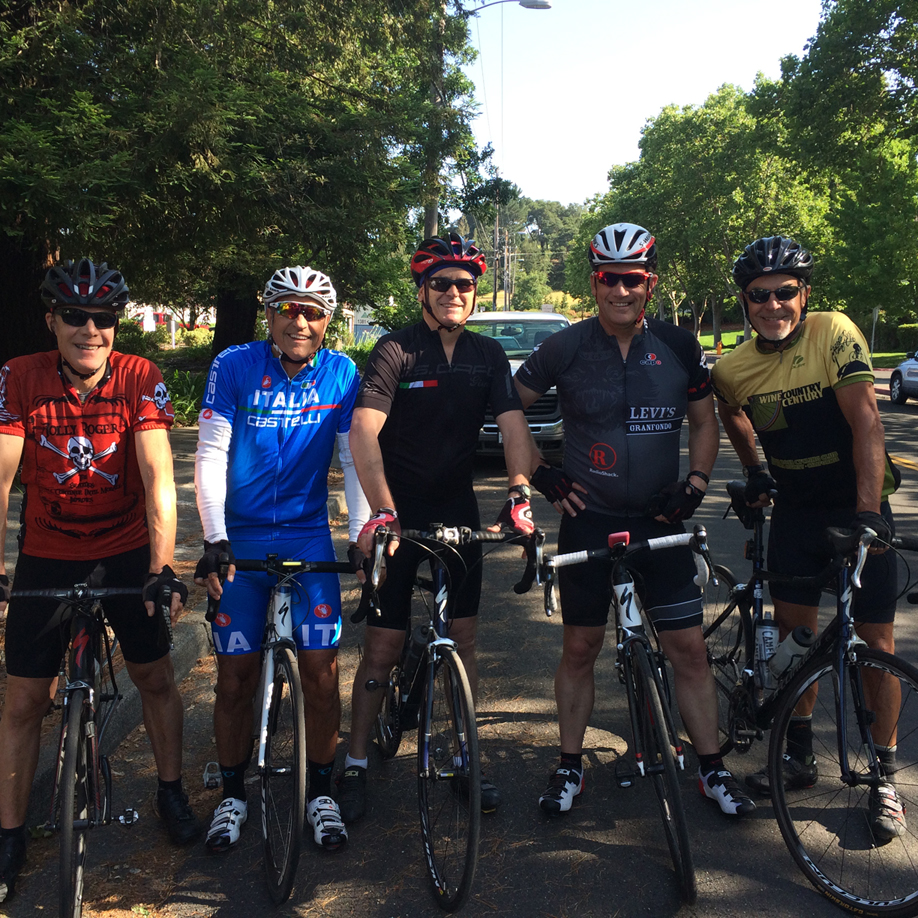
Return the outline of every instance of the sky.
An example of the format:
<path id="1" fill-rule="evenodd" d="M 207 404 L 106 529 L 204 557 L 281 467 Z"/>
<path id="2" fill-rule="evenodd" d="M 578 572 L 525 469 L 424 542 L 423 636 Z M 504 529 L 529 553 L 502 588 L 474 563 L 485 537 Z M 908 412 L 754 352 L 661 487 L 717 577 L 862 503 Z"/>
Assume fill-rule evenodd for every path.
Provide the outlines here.
<path id="1" fill-rule="evenodd" d="M 471 40 L 480 57 L 465 70 L 476 86 L 475 95 L 481 110 L 473 125 L 479 146 L 492 143 L 501 176 L 516 183 L 526 197 L 578 204 L 608 189 L 607 173 L 612 166 L 636 160 L 642 126 L 666 105 L 699 105 L 722 84 L 731 83 L 749 91 L 759 71 L 772 78 L 780 77 L 780 58 L 789 54 L 802 55 L 807 40 L 815 34 L 821 11 L 821 0 L 794 0 L 786 5 L 764 4 L 757 0 L 658 0 L 648 3 L 607 0 L 552 0 L 551 10 L 530 10 L 510 1 L 485 9 L 470 19 Z"/>

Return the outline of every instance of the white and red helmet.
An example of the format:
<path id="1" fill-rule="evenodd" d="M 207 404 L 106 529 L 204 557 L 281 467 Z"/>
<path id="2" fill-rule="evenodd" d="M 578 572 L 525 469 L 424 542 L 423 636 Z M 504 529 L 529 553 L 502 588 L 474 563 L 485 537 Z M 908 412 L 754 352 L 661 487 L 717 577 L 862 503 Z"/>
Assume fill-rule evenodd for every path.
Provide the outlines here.
<path id="1" fill-rule="evenodd" d="M 654 271 L 657 264 L 657 255 L 654 237 L 643 227 L 630 223 L 616 223 L 603 228 L 593 238 L 590 244 L 588 255 L 593 270 L 599 270 L 605 265 L 615 264 L 636 265 L 644 266 L 648 271 Z"/>
<path id="2" fill-rule="evenodd" d="M 264 287 L 263 298 L 265 306 L 271 306 L 280 300 L 292 297 L 302 297 L 315 300 L 331 314 L 335 311 L 337 304 L 336 292 L 329 277 L 323 273 L 306 266 L 295 266 L 278 269 Z"/>

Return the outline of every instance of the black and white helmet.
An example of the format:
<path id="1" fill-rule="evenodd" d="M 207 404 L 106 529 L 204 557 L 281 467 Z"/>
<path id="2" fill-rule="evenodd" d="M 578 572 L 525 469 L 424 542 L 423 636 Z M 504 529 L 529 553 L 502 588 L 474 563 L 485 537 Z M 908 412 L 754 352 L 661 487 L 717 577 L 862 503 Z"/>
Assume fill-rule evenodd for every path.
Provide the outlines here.
<path id="1" fill-rule="evenodd" d="M 648 270 L 653 271 L 658 263 L 654 237 L 643 227 L 630 223 L 618 223 L 606 227 L 598 232 L 591 241 L 588 254 L 592 270 L 600 270 L 604 265 L 617 264 L 631 264 L 644 266 Z"/>
<path id="2" fill-rule="evenodd" d="M 335 311 L 337 304 L 336 292 L 329 277 L 323 273 L 306 266 L 293 266 L 277 270 L 265 286 L 263 293 L 264 306 L 272 306 L 280 300 L 295 297 L 304 297 L 318 301 L 322 305 L 331 313 Z"/>
<path id="3" fill-rule="evenodd" d="M 767 274 L 784 274 L 796 277 L 808 285 L 814 268 L 814 260 L 812 254 L 794 239 L 778 235 L 761 238 L 746 246 L 743 252 L 734 263 L 732 271 L 734 281 L 743 291 L 754 280 Z"/>

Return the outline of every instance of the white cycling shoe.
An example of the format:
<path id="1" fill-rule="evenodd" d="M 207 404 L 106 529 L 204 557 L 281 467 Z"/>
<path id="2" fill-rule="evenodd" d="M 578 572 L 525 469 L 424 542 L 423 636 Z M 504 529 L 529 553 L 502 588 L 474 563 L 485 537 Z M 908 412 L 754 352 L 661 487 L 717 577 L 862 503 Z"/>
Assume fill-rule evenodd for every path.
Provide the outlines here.
<path id="1" fill-rule="evenodd" d="M 236 845 L 240 838 L 241 830 L 247 819 L 247 803 L 237 798 L 227 798 L 221 802 L 214 812 L 214 817 L 207 835 L 206 842 L 207 848 L 213 851 L 227 851 Z"/>
<path id="2" fill-rule="evenodd" d="M 338 805 L 330 796 L 320 796 L 308 802 L 307 807 L 307 821 L 313 829 L 315 843 L 326 850 L 335 850 L 344 845 L 348 839 L 347 830 L 341 817 Z"/>

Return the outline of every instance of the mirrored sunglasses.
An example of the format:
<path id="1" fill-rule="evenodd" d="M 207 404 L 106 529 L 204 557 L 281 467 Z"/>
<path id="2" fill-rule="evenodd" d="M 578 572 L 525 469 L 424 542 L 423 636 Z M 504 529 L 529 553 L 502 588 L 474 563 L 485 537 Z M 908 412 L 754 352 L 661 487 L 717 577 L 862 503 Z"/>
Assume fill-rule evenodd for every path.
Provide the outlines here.
<path id="1" fill-rule="evenodd" d="M 55 310 L 55 315 L 59 316 L 66 325 L 73 327 L 81 327 L 86 325 L 91 317 L 97 329 L 108 329 L 113 327 L 117 324 L 119 317 L 116 313 L 106 311 L 98 312 L 90 312 L 74 307 L 61 307 Z"/>
<path id="2" fill-rule="evenodd" d="M 753 288 L 745 291 L 745 296 L 752 302 L 756 304 L 764 304 L 768 302 L 773 294 L 778 302 L 790 301 L 799 294 L 800 289 L 800 285 L 786 285 L 773 290 L 762 288 Z"/>
<path id="3" fill-rule="evenodd" d="M 429 285 L 432 290 L 438 293 L 447 293 L 454 285 L 460 294 L 467 293 L 476 287 L 476 281 L 471 278 L 448 278 L 435 276 L 428 280 Z"/>
<path id="4" fill-rule="evenodd" d="M 314 303 L 286 302 L 276 304 L 272 305 L 277 314 L 285 318 L 292 319 L 302 315 L 308 321 L 317 321 L 326 318 L 331 313 Z"/>
<path id="5" fill-rule="evenodd" d="M 620 273 L 599 271 L 593 273 L 598 282 L 608 287 L 613 288 L 620 283 L 624 285 L 626 289 L 635 289 L 643 284 L 651 275 L 647 272 L 636 272 Z"/>

